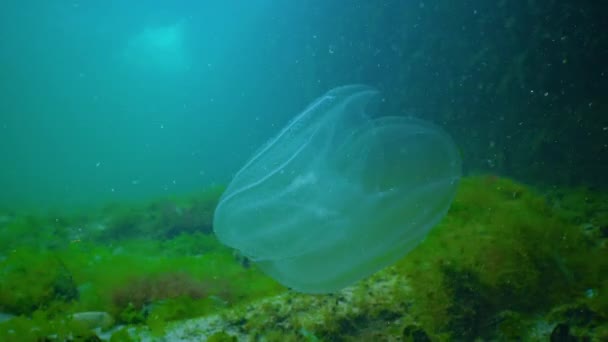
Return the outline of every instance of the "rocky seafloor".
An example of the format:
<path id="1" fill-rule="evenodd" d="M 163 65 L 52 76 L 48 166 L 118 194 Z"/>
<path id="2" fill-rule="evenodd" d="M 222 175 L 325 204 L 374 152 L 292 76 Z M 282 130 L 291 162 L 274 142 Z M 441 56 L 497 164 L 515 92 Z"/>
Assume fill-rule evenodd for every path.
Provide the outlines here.
<path id="1" fill-rule="evenodd" d="M 566 341 L 608 341 L 608 194 L 587 188 L 534 189 L 502 177 L 484 175 L 464 178 L 448 215 L 429 235 L 423 243 L 397 263 L 337 293 L 324 295 L 299 294 L 285 289 L 258 271 L 251 262 L 217 243 L 212 234 L 211 217 L 221 188 L 183 198 L 164 199 L 138 206 L 112 206 L 90 213 L 65 216 L 54 214 L 36 216 L 6 212 L 0 222 L 0 341 L 453 341 L 487 340 Z"/>

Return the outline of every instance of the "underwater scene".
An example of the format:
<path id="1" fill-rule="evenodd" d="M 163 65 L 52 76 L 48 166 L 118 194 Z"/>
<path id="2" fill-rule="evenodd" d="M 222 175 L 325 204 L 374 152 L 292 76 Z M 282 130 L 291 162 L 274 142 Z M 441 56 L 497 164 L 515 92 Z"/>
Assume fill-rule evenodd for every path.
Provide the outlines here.
<path id="1" fill-rule="evenodd" d="M 605 24 L 608 2 L 585 0 L 500 0 L 496 1 L 326 0 L 292 1 L 183 0 L 83 1 L 4 0 L 0 6 L 0 341 L 305 341 L 608 341 L 608 31 Z"/>

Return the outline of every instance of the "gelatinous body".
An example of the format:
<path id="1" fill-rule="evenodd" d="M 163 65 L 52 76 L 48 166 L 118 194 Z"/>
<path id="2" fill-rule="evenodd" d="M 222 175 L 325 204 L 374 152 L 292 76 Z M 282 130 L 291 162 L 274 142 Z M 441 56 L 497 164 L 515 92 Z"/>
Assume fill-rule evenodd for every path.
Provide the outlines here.
<path id="1" fill-rule="evenodd" d="M 217 206 L 214 219 L 214 230 L 220 240 L 258 263 L 260 268 L 281 283 L 301 292 L 320 293 L 336 291 L 396 261 L 422 241 L 429 231 L 446 214 L 456 190 L 461 171 L 460 156 L 451 138 L 436 126 L 418 119 L 399 117 L 370 118 L 365 112 L 366 105 L 377 93 L 374 89 L 361 85 L 351 85 L 334 89 L 317 99 L 295 118 L 275 137 L 257 151 L 235 176 Z"/>

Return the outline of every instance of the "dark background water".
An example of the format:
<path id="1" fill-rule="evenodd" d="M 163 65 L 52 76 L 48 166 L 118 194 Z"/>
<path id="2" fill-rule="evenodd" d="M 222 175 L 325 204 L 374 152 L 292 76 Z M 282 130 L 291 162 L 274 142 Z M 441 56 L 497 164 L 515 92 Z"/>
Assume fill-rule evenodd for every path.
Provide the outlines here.
<path id="1" fill-rule="evenodd" d="M 379 114 L 413 115 L 436 122 L 452 134 L 463 153 L 466 171 L 504 174 L 528 182 L 550 185 L 577 185 L 608 186 L 608 56 L 607 1 L 481 1 L 318 1 L 53 1 L 6 0 L 0 6 L 0 205 L 15 208 L 62 208 L 196 191 L 212 183 L 225 183 L 253 151 L 313 99 L 332 87 L 350 83 L 366 83 L 383 91 Z"/>

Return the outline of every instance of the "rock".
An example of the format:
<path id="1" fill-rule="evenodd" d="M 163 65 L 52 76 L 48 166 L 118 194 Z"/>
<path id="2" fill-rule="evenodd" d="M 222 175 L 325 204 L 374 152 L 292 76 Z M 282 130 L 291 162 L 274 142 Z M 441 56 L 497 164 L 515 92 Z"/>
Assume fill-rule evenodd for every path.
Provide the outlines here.
<path id="1" fill-rule="evenodd" d="M 605 225 L 600 227 L 600 236 L 603 238 L 608 238 L 608 225 Z"/>
<path id="2" fill-rule="evenodd" d="M 560 323 L 556 325 L 556 326 L 553 330 L 550 336 L 550 341 L 553 342 L 577 342 L 577 338 L 574 336 L 570 334 L 570 328 L 567 324 L 561 323 Z"/>
<path id="3" fill-rule="evenodd" d="M 72 317 L 73 320 L 78 321 L 85 324 L 89 329 L 94 329 L 99 328 L 105 330 L 111 328 L 114 324 L 114 319 L 109 313 L 105 312 L 98 312 L 92 311 L 90 312 L 82 312 L 73 314 Z"/>
<path id="4" fill-rule="evenodd" d="M 429 337 L 425 331 L 420 327 L 416 325 L 407 325 L 403 330 L 403 341 L 410 342 L 429 342 L 431 341 Z"/>
<path id="5" fill-rule="evenodd" d="M 0 312 L 0 323 L 7 321 L 15 317 L 15 315 L 7 313 Z"/>

